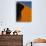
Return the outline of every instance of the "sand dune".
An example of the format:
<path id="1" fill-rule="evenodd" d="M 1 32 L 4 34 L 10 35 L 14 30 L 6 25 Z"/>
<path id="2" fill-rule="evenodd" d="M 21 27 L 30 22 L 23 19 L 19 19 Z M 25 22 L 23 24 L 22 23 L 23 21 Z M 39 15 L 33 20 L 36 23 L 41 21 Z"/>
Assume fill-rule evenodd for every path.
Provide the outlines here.
<path id="1" fill-rule="evenodd" d="M 25 22 L 31 22 L 32 20 L 32 9 L 26 6 L 24 6 L 24 8 L 21 13 L 22 17 L 21 16 L 21 21 L 25 21 L 23 22 L 27 21 Z"/>

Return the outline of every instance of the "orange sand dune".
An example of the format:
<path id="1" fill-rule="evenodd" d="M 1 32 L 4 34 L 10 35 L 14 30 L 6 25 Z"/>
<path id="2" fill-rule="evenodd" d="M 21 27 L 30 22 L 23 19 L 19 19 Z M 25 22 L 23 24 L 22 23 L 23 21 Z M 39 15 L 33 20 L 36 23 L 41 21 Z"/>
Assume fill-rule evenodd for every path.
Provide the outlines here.
<path id="1" fill-rule="evenodd" d="M 24 8 L 21 13 L 22 16 L 21 19 L 22 22 L 31 22 L 32 20 L 32 9 L 28 8 L 30 7 L 24 6 Z"/>

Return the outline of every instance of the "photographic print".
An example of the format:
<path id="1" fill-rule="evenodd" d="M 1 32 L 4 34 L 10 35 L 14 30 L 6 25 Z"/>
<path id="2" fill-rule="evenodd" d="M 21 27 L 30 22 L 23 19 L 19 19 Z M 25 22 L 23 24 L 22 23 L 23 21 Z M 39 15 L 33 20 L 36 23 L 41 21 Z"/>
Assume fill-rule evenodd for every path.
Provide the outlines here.
<path id="1" fill-rule="evenodd" d="M 16 21 L 19 22 L 32 22 L 32 2 L 30 1 L 19 1 L 17 2 L 16 3 Z"/>

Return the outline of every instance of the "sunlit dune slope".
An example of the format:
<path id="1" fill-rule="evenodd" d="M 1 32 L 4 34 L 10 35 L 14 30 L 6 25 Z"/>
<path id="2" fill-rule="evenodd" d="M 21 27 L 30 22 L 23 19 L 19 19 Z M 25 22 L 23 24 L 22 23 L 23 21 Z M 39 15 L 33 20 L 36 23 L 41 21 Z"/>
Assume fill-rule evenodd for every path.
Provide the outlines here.
<path id="1" fill-rule="evenodd" d="M 32 20 L 32 9 L 26 6 L 24 6 L 24 8 L 21 13 L 21 21 L 24 22 L 31 22 Z"/>

